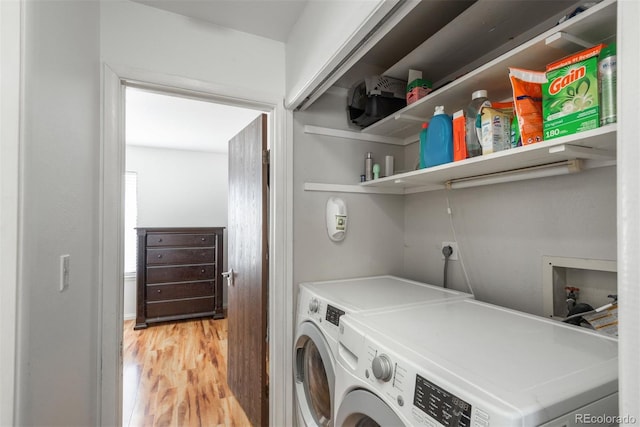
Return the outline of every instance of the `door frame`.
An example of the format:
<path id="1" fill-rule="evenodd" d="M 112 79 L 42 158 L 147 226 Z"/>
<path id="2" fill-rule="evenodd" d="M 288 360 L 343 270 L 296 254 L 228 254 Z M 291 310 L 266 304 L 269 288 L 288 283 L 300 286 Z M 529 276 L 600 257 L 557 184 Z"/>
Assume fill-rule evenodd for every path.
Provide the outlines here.
<path id="1" fill-rule="evenodd" d="M 20 275 L 22 236 L 22 174 L 21 155 L 23 134 L 22 130 L 24 69 L 21 53 L 23 38 L 23 10 L 21 1 L 7 2 L 0 1 L 0 51 L 2 60 L 0 64 L 0 89 L 2 106 L 0 111 L 0 215 L 2 226 L 0 233 L 0 312 L 0 365 L 3 369 L 0 373 L 0 425 L 13 425 L 16 419 L 17 393 L 17 354 L 19 333 L 17 317 L 18 291 L 20 287 Z"/>
<path id="2" fill-rule="evenodd" d="M 219 103 L 261 111 L 269 115 L 268 129 L 271 169 L 269 203 L 269 325 L 279 325 L 269 329 L 269 378 L 269 425 L 293 425 L 293 384 L 291 351 L 293 339 L 292 231 L 293 198 L 292 159 L 293 120 L 291 110 L 286 110 L 281 97 L 249 90 L 229 87 L 172 75 L 163 74 L 127 67 L 120 67 L 104 64 L 102 71 L 102 135 L 100 155 L 99 236 L 99 288 L 98 297 L 99 313 L 97 338 L 99 347 L 97 405 L 98 425 L 120 425 L 122 417 L 122 372 L 123 284 L 122 263 L 124 250 L 122 241 L 124 207 L 123 175 L 125 171 L 124 111 L 124 85 L 171 94 L 213 101 Z"/>

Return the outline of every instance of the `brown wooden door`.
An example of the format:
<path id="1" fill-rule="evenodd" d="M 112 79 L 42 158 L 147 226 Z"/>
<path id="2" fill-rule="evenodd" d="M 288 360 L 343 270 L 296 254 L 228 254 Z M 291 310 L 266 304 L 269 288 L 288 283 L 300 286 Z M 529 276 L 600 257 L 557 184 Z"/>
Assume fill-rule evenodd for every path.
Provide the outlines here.
<path id="1" fill-rule="evenodd" d="M 263 163 L 263 153 L 267 147 L 267 116 L 263 114 L 232 139 L 229 143 L 228 256 L 228 268 L 233 271 L 233 280 L 228 289 L 228 384 L 254 426 L 268 425 L 267 324 L 267 290 L 268 276 L 267 243 L 268 230 L 267 217 L 267 165 Z"/>

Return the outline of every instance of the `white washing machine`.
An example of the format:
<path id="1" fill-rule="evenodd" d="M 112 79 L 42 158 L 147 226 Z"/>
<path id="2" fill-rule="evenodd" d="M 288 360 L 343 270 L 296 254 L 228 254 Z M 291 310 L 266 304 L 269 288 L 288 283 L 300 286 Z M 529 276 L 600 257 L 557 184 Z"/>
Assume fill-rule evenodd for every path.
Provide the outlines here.
<path id="1" fill-rule="evenodd" d="M 373 314 L 352 314 L 342 318 L 337 361 L 335 426 L 534 426 L 615 425 L 618 412 L 618 357 L 617 340 L 585 329 L 468 299 L 427 306 L 419 306 Z"/>
<path id="2" fill-rule="evenodd" d="M 441 302 L 473 297 L 468 294 L 391 276 L 377 276 L 361 278 L 307 283 L 300 284 L 298 297 L 297 328 L 294 343 L 294 368 L 295 390 L 298 407 L 298 421 L 301 426 L 332 426 L 334 410 L 335 359 L 337 348 L 338 326 L 342 315 L 346 313 L 363 313 L 403 306 Z"/>

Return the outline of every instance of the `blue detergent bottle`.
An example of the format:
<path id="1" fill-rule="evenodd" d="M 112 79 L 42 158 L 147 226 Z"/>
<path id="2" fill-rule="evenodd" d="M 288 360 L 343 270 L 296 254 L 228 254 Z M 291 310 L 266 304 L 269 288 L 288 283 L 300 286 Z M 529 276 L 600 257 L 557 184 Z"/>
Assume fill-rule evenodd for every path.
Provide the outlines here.
<path id="1" fill-rule="evenodd" d="M 421 165 L 424 159 L 425 167 L 430 167 L 454 161 L 453 160 L 453 138 L 452 119 L 449 115 L 445 114 L 443 106 L 436 106 L 434 115 L 429 124 L 426 135 L 426 144 L 423 157 L 421 153 Z"/>

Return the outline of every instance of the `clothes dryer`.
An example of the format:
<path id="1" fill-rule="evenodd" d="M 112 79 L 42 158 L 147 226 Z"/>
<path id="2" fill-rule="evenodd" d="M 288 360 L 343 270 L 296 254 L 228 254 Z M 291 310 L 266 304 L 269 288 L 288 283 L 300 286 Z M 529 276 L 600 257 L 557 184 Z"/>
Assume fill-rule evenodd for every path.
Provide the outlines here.
<path id="1" fill-rule="evenodd" d="M 617 340 L 586 329 L 468 299 L 445 303 L 417 306 L 372 314 L 350 314 L 342 318 L 338 346 L 336 384 L 336 426 L 533 426 L 617 425 L 618 420 L 618 357 Z"/>
<path id="2" fill-rule="evenodd" d="M 341 317 L 346 313 L 368 313 L 390 308 L 448 301 L 464 298 L 472 298 L 472 295 L 393 276 L 377 276 L 342 280 L 304 283 L 300 285 L 298 296 L 297 325 L 294 343 L 294 373 L 296 398 L 298 405 L 298 421 L 303 426 L 333 426 L 334 403 L 335 361 L 337 346 L 338 329 Z"/>

